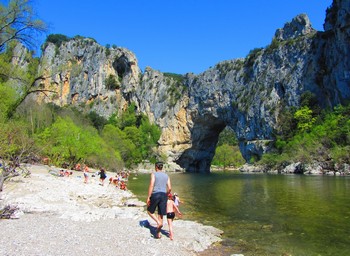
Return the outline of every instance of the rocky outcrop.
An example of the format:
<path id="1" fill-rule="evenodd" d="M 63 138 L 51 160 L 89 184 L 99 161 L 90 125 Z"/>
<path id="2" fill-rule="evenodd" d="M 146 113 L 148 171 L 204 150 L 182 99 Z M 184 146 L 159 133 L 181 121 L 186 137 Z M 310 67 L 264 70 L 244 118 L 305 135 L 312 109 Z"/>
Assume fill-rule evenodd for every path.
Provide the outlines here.
<path id="1" fill-rule="evenodd" d="M 276 32 L 271 44 L 265 48 L 255 49 L 245 58 L 221 62 L 203 73 L 197 75 L 190 73 L 183 76 L 163 73 L 147 67 L 143 74 L 137 66 L 137 60 L 133 53 L 123 48 L 106 49 L 90 39 L 75 39 L 65 43 L 58 47 L 52 44 L 46 46 L 41 59 L 41 70 L 49 77 L 38 86 L 57 91 L 48 99 L 43 98 L 38 100 L 51 101 L 59 105 L 72 104 L 85 111 L 94 111 L 106 117 L 113 113 L 122 111 L 130 102 L 135 102 L 138 110 L 148 115 L 151 121 L 160 126 L 162 131 L 158 149 L 160 154 L 168 156 L 168 160 L 191 172 L 209 172 L 211 163 L 220 132 L 227 127 L 233 130 L 237 136 L 243 157 L 248 161 L 253 158 L 259 158 L 262 154 L 271 150 L 280 122 L 281 111 L 285 108 L 299 105 L 301 95 L 307 91 L 314 93 L 323 107 L 333 106 L 344 102 L 350 98 L 349 18 L 350 8 L 346 1 L 334 0 L 333 5 L 328 9 L 324 32 L 314 31 L 306 14 L 301 14 Z M 108 78 L 115 79 L 115 83 L 110 84 Z"/>
<path id="2" fill-rule="evenodd" d="M 123 48 L 105 48 L 96 43 L 93 39 L 85 38 L 76 38 L 63 43 L 59 46 L 52 43 L 46 43 L 41 59 L 40 71 L 46 78 L 39 86 L 46 90 L 56 91 L 48 97 L 44 95 L 38 95 L 37 101 L 52 102 L 60 106 L 71 104 L 76 106 L 85 111 L 94 111 L 100 115 L 106 117 L 110 116 L 118 110 L 117 105 L 121 110 L 127 105 L 131 93 L 138 84 L 141 72 L 137 64 L 137 60 L 134 54 L 128 50 Z"/>
<path id="3" fill-rule="evenodd" d="M 189 123 L 191 134 L 191 146 L 183 152 L 177 162 L 187 170 L 194 171 L 209 171 L 209 165 L 213 156 L 218 134 L 227 126 L 234 130 L 239 141 L 241 153 L 248 162 L 251 158 L 258 158 L 264 153 L 270 150 L 280 123 L 279 117 L 282 109 L 286 107 L 298 106 L 303 92 L 310 91 L 316 95 L 322 107 L 334 106 L 349 99 L 350 87 L 350 77 L 346 74 L 350 71 L 349 60 L 349 26 L 349 5 L 341 1 L 335 1 L 328 11 L 325 27 L 330 28 L 324 32 L 317 32 L 312 28 L 306 15 L 300 15 L 285 25 L 283 29 L 277 30 L 275 37 L 270 45 L 263 49 L 255 49 L 243 60 L 226 61 L 218 64 L 213 68 L 199 75 L 189 79 L 189 92 L 188 119 L 193 120 Z M 334 15 L 337 19 L 333 26 L 328 25 L 329 15 Z"/>

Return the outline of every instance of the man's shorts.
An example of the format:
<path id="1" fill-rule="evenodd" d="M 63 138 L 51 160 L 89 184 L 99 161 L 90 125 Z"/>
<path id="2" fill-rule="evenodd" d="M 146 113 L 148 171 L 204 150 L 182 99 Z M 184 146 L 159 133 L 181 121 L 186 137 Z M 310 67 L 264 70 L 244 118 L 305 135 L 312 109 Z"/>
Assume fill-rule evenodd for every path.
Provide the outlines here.
<path id="1" fill-rule="evenodd" d="M 153 214 L 154 213 L 156 208 L 158 207 L 158 214 L 161 215 L 166 215 L 167 198 L 167 194 L 165 193 L 159 192 L 157 193 L 153 193 L 151 196 L 150 200 L 150 204 L 147 208 L 148 211 Z"/>

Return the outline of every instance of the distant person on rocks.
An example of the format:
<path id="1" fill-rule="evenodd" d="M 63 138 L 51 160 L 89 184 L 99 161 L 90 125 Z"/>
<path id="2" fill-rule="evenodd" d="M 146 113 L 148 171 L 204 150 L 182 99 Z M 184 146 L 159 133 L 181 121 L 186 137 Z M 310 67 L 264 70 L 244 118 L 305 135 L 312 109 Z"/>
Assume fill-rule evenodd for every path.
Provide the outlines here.
<path id="1" fill-rule="evenodd" d="M 100 178 L 100 185 L 104 186 L 104 180 L 105 180 L 107 176 L 105 171 L 104 168 L 101 168 L 98 174 L 99 174 Z"/>
<path id="2" fill-rule="evenodd" d="M 180 209 L 180 205 L 182 202 L 179 197 L 177 193 L 175 192 L 173 195 L 173 200 L 176 206 Z"/>
<path id="3" fill-rule="evenodd" d="M 150 217 L 157 223 L 156 238 L 161 238 L 160 233 L 163 226 L 163 217 L 167 212 L 167 196 L 171 191 L 171 182 L 169 177 L 166 173 L 162 171 L 163 169 L 163 163 L 158 161 L 155 165 L 155 172 L 152 172 L 148 191 L 147 204 L 147 211 Z M 155 215 L 156 207 L 158 210 L 158 216 Z"/>
<path id="4" fill-rule="evenodd" d="M 81 171 L 81 167 L 80 163 L 77 163 L 75 167 L 76 172 L 77 171 Z"/>
<path id="5" fill-rule="evenodd" d="M 64 176 L 67 177 L 68 177 L 73 174 L 73 173 L 67 170 L 64 171 Z"/>
<path id="6" fill-rule="evenodd" d="M 84 179 L 84 183 L 88 183 L 89 173 L 88 175 L 89 171 L 88 167 L 86 164 L 83 170 Z"/>
<path id="7" fill-rule="evenodd" d="M 116 174 L 116 177 L 110 177 L 109 180 L 109 184 L 113 183 L 117 188 L 118 186 L 118 178 Z"/>
<path id="8" fill-rule="evenodd" d="M 120 185 L 120 189 L 123 190 L 125 190 L 126 192 L 127 188 L 127 185 L 125 181 L 121 181 Z"/>
<path id="9" fill-rule="evenodd" d="M 170 193 L 168 194 L 167 207 L 167 220 L 169 228 L 169 237 L 172 241 L 173 239 L 173 221 L 175 217 L 175 213 L 178 213 L 180 217 L 182 214 L 179 209 L 176 205 L 173 199 L 173 195 Z"/>
<path id="10" fill-rule="evenodd" d="M 179 207 L 179 206 L 181 202 L 181 201 L 177 193 L 175 192 L 173 196 L 173 199 L 176 206 Z"/>

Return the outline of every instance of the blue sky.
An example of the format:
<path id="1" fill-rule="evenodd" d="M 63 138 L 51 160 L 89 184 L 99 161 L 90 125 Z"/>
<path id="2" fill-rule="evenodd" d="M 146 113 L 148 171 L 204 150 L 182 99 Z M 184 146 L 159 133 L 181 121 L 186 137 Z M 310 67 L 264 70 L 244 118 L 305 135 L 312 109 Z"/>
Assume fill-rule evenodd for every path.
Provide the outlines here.
<path id="1" fill-rule="evenodd" d="M 138 60 L 140 68 L 144 70 L 146 66 L 165 72 L 184 74 L 189 72 L 200 73 L 221 61 L 244 57 L 254 48 L 267 46 L 271 41 L 276 29 L 283 27 L 285 23 L 291 21 L 297 14 L 306 13 L 315 29 L 323 31 L 323 26 L 326 8 L 331 5 L 332 0 L 268 0 L 264 1 L 258 0 L 237 1 L 233 0 L 150 0 L 146 1 L 138 0 L 62 0 L 58 1 L 48 0 L 33 0 L 33 7 L 39 17 L 49 25 L 49 33 L 63 34 L 71 37 L 78 35 L 94 38 L 98 43 L 104 46 L 108 44 L 124 47 L 134 52 Z"/>

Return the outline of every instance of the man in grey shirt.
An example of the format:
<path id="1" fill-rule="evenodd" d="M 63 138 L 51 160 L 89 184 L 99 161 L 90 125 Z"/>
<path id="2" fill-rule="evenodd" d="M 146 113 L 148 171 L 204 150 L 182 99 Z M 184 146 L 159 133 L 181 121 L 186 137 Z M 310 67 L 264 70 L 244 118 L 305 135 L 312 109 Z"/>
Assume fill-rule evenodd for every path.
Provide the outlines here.
<path id="1" fill-rule="evenodd" d="M 171 191 L 171 184 L 169 176 L 163 171 L 163 163 L 158 161 L 155 165 L 155 172 L 152 172 L 148 191 L 147 206 L 147 211 L 149 215 L 157 224 L 156 238 L 160 238 L 160 232 L 163 225 L 163 217 L 166 213 L 167 196 Z M 156 208 L 158 208 L 158 216 L 155 215 Z"/>

